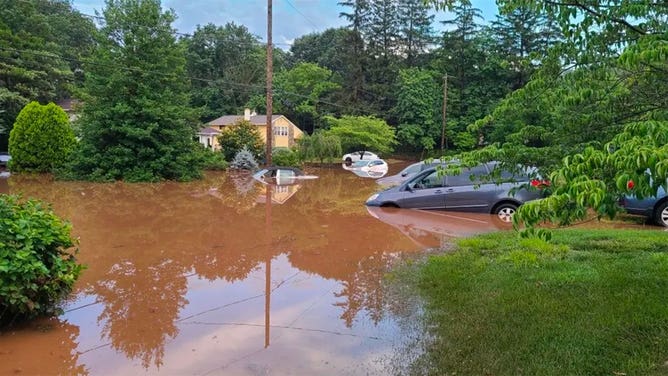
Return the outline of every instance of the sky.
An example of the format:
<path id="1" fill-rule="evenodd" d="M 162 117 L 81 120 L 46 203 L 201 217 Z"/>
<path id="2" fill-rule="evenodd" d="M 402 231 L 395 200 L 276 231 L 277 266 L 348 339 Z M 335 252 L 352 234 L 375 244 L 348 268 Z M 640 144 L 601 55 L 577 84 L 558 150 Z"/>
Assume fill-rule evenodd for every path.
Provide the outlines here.
<path id="1" fill-rule="evenodd" d="M 163 8 L 172 8 L 178 16 L 174 26 L 180 33 L 191 33 L 195 30 L 197 25 L 204 25 L 210 23 L 221 26 L 229 22 L 246 26 L 252 34 L 266 40 L 266 28 L 267 0 L 162 0 Z M 346 25 L 346 21 L 339 17 L 339 13 L 348 9 L 337 4 L 340 0 L 272 0 L 273 18 L 273 43 L 286 50 L 295 38 L 311 33 L 323 31 L 327 29 Z M 73 0 L 74 7 L 83 13 L 92 15 L 96 10 L 100 11 L 104 5 L 104 0 Z M 497 12 L 497 7 L 494 0 L 472 0 L 473 6 L 480 9 L 486 20 L 493 20 Z M 434 27 L 438 27 L 437 23 L 450 18 L 446 12 L 437 12 L 435 19 Z"/>

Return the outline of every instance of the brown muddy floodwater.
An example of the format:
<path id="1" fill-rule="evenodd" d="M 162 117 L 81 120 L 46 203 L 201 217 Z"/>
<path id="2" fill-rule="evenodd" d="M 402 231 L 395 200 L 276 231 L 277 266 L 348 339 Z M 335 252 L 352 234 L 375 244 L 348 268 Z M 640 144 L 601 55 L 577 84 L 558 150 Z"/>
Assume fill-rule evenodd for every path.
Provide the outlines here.
<path id="1" fill-rule="evenodd" d="M 79 260 L 87 265 L 60 317 L 35 321 L 0 334 L 0 374 L 90 374 L 94 375 L 175 374 L 199 375 L 314 374 L 384 374 L 396 372 L 409 357 L 410 342 L 420 337 L 405 325 L 403 300 L 386 295 L 384 275 L 394 262 L 408 254 L 445 244 L 453 237 L 496 229 L 488 216 L 480 217 L 406 210 L 368 210 L 362 203 L 379 188 L 374 180 L 362 178 L 341 169 L 309 169 L 320 178 L 295 185 L 268 188 L 250 177 L 211 172 L 204 180 L 188 183 L 134 184 L 97 184 L 74 182 L 54 182 L 44 177 L 15 176 L 0 180 L 0 193 L 18 193 L 50 202 L 57 213 L 72 222 L 74 235 L 80 239 Z M 402 167 L 394 165 L 389 172 L 394 173 Z"/>

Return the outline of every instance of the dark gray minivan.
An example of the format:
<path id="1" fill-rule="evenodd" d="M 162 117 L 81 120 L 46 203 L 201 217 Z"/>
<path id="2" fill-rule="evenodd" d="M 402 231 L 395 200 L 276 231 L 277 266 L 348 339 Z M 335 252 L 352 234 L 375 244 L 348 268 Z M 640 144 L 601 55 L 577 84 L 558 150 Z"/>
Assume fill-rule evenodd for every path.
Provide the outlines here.
<path id="1" fill-rule="evenodd" d="M 529 174 L 514 175 L 508 172 L 501 172 L 502 183 L 480 181 L 480 177 L 489 175 L 498 163 L 491 162 L 468 169 L 464 167 L 459 175 L 440 175 L 436 167 L 428 168 L 415 176 L 399 185 L 373 195 L 365 202 L 367 206 L 384 206 L 404 208 L 431 209 L 490 213 L 496 214 L 501 221 L 510 222 L 513 215 L 519 206 L 525 202 L 543 197 L 540 189 L 533 188 L 527 189 L 521 186 L 529 186 Z"/>

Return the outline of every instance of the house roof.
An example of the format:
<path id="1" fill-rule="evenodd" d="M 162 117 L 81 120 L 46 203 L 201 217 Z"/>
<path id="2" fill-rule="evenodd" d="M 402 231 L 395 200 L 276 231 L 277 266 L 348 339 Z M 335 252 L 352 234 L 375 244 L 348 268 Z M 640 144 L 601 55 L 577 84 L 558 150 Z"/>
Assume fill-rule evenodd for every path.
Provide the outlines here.
<path id="1" fill-rule="evenodd" d="M 202 129 L 197 133 L 200 135 L 216 135 L 221 133 L 220 131 L 211 127 L 207 127 Z"/>
<path id="2" fill-rule="evenodd" d="M 207 123 L 207 125 L 212 126 L 225 126 L 232 125 L 236 123 L 240 120 L 244 119 L 244 115 L 224 115 Z M 254 115 L 250 116 L 250 123 L 257 125 L 266 125 L 266 120 L 267 116 L 266 115 Z M 279 118 L 284 115 L 272 115 L 272 123 Z"/>

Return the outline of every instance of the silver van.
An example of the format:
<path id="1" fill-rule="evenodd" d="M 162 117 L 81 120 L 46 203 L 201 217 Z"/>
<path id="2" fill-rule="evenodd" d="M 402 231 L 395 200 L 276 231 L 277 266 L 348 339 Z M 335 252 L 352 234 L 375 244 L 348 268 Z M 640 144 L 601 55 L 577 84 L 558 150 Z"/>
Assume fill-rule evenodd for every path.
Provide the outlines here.
<path id="1" fill-rule="evenodd" d="M 496 214 L 501 222 L 510 222 L 518 207 L 525 202 L 543 197 L 542 190 L 535 188 L 527 188 L 536 184 L 529 184 L 530 178 L 528 173 L 514 174 L 504 171 L 500 173 L 501 183 L 482 181 L 481 176 L 487 176 L 496 168 L 497 162 L 491 162 L 468 169 L 464 167 L 459 175 L 441 175 L 436 167 L 431 167 L 421 172 L 399 185 L 380 192 L 368 198 L 365 205 L 372 206 L 446 210 L 476 212 Z"/>

